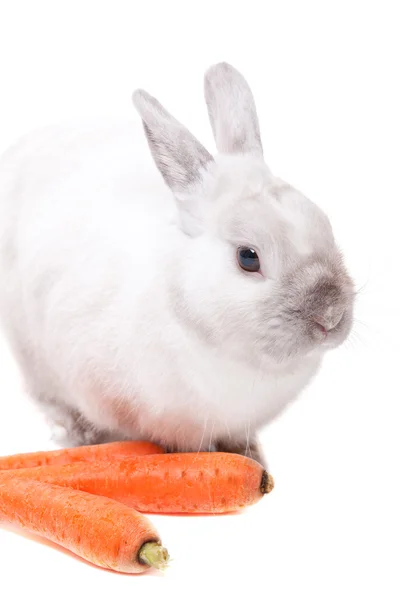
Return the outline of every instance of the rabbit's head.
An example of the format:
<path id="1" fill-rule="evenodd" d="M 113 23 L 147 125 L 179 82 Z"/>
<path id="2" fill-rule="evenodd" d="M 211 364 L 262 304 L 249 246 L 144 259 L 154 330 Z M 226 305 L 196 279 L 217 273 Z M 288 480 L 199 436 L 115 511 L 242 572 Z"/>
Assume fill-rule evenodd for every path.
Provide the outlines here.
<path id="1" fill-rule="evenodd" d="M 253 361 L 261 357 L 280 363 L 337 346 L 345 340 L 351 328 L 353 307 L 353 284 L 337 247 L 328 218 L 317 206 L 298 191 L 272 174 L 263 159 L 263 151 L 254 99 L 247 83 L 239 72 L 226 62 L 210 67 L 205 76 L 205 97 L 218 153 L 214 158 L 186 128 L 171 116 L 153 97 L 140 89 L 134 93 L 134 103 L 142 119 L 146 136 L 157 167 L 176 199 L 181 235 L 178 243 L 168 250 L 172 255 L 169 264 L 169 301 L 176 316 L 191 333 L 224 352 Z"/>

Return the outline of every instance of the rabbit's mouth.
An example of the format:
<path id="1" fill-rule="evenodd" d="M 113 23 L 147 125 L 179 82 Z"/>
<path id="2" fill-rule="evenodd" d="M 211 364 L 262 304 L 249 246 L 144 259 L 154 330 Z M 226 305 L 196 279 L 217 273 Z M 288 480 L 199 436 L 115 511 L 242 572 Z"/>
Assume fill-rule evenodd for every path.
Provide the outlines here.
<path id="1" fill-rule="evenodd" d="M 331 326 L 321 324 L 317 321 L 306 316 L 299 310 L 286 312 L 278 317 L 270 318 L 265 324 L 260 343 L 262 353 L 278 363 L 283 363 L 301 360 L 302 357 L 323 353 L 329 350 L 337 348 L 345 342 L 351 332 L 353 323 L 353 309 L 351 305 L 340 312 L 340 318 Z"/>
<path id="2" fill-rule="evenodd" d="M 333 328 L 329 331 L 322 341 L 321 346 L 323 350 L 335 349 L 342 345 L 348 338 L 350 334 L 352 329 L 353 323 L 352 311 L 346 310 L 344 315 L 340 322 Z"/>

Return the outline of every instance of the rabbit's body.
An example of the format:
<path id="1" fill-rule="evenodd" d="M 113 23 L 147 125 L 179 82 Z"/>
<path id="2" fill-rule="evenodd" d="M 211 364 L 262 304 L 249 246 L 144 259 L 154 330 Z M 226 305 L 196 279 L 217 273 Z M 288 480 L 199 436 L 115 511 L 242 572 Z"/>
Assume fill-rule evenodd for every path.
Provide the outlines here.
<path id="1" fill-rule="evenodd" d="M 308 201 L 294 212 L 301 196 L 271 175 L 257 155 L 212 157 L 195 147 L 193 164 L 185 164 L 194 140 L 184 138 L 186 130 L 176 129 L 170 141 L 161 137 L 154 142 L 151 119 L 169 115 L 145 95 L 136 100 L 154 158 L 166 182 L 157 172 L 142 129 L 137 123 L 98 123 L 47 129 L 27 137 L 5 155 L 0 165 L 0 317 L 33 397 L 46 407 L 55 422 L 66 427 L 73 443 L 94 442 L 101 431 L 128 437 L 142 436 L 179 449 L 207 449 L 222 441 L 245 447 L 253 438 L 255 432 L 295 399 L 317 371 L 328 342 L 307 330 L 307 343 L 299 345 L 300 330 L 289 331 L 285 315 L 300 313 L 294 302 L 304 302 L 304 291 L 296 288 L 302 282 L 317 294 L 318 311 L 332 321 L 332 347 L 344 339 L 350 326 L 351 307 L 347 307 L 351 283 L 342 269 L 327 219 Z M 252 279 L 240 272 L 231 253 L 232 230 L 240 226 L 236 217 L 221 227 L 222 214 L 237 195 L 252 198 L 264 190 L 269 199 L 264 208 L 270 229 L 264 251 L 270 250 L 269 281 Z M 338 284 L 327 300 L 315 291 L 317 277 L 327 277 Z M 166 167 L 165 152 L 182 134 L 184 147 Z M 271 212 L 270 198 L 277 198 L 279 216 Z M 346 325 L 336 334 L 336 324 L 348 313 Z M 303 273 L 301 282 L 291 282 L 293 270 Z M 250 227 L 236 241 L 246 243 Z M 284 225 L 287 234 L 283 242 L 278 236 Z M 223 198 L 218 205 L 209 199 L 219 195 Z M 288 278 L 288 290 L 283 289 L 282 276 Z M 145 110 L 156 110 L 147 120 Z M 207 196 L 199 208 L 198 197 Z M 317 225 L 310 235 L 310 221 Z M 288 194 L 285 203 L 277 197 Z M 264 219 L 262 211 L 254 222 Z"/>

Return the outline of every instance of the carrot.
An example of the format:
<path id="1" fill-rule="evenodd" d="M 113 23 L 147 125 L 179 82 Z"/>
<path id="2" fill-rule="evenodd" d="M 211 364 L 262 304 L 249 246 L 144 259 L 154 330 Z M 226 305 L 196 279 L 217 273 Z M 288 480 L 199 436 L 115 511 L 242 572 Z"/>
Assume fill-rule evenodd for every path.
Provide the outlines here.
<path id="1" fill-rule="evenodd" d="M 162 546 L 157 532 L 149 520 L 135 510 L 110 499 L 19 477 L 11 478 L 0 474 L 0 518 L 48 539 L 71 551 L 81 557 L 98 566 L 125 573 L 137 573 L 145 571 L 150 567 L 164 568 L 168 561 L 168 553 Z"/>
<path id="2" fill-rule="evenodd" d="M 81 490 L 117 500 L 140 511 L 150 513 L 220 513 L 234 511 L 255 503 L 272 490 L 274 485 L 272 477 L 255 460 L 236 454 L 203 452 L 199 453 L 165 454 L 126 458 L 116 461 L 108 462 L 80 463 L 62 466 L 41 467 L 32 469 L 23 469 L 2 474 L 14 477 L 19 475 L 23 477 Z"/>
<path id="3" fill-rule="evenodd" d="M 144 441 L 122 441 L 96 445 L 84 446 L 51 451 L 45 451 L 29 453 L 0 457 L 0 471 L 5 470 L 34 467 L 46 465 L 63 465 L 78 462 L 89 462 L 101 460 L 116 460 L 133 455 L 160 454 L 164 452 L 161 447 L 150 442 Z"/>

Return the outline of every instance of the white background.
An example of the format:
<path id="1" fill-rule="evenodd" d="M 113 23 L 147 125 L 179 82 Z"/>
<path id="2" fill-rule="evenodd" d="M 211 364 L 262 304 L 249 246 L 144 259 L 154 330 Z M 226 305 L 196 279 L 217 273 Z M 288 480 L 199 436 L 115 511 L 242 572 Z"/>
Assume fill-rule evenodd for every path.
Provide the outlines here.
<path id="1" fill-rule="evenodd" d="M 122 576 L 97 569 L 33 538 L 0 528 L 1 598 L 10 599 L 36 594 L 43 598 L 139 598 L 221 598 L 316 599 L 399 598 L 399 483 L 399 298 L 400 226 L 397 216 L 400 198 L 399 171 L 400 152 L 399 27 L 395 1 L 304 1 L 156 2 L 0 0 L 0 151 L 32 127 L 75 116 L 132 115 L 131 92 L 140 85 L 155 95 L 213 151 L 212 139 L 202 95 L 202 73 L 211 63 L 227 59 L 244 73 L 254 92 L 260 118 L 266 158 L 272 170 L 300 189 L 327 210 L 360 292 L 353 335 L 344 347 L 328 356 L 320 376 L 287 413 L 264 432 L 263 440 L 277 486 L 271 495 L 242 515 L 223 517 L 152 517 L 174 559 L 166 575 Z M 0 338 L 0 454 L 52 448 L 47 428 L 23 394 L 17 370 Z"/>

